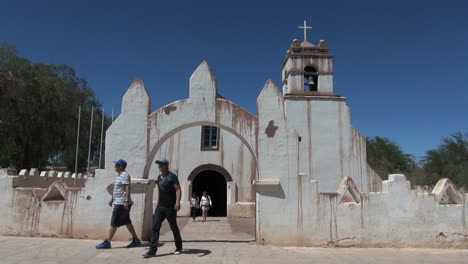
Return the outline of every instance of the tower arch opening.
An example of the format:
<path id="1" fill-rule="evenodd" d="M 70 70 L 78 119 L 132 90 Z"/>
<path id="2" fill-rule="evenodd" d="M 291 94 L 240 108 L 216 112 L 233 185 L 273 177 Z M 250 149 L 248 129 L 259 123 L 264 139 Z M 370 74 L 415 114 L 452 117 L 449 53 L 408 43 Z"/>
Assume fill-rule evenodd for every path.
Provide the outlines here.
<path id="1" fill-rule="evenodd" d="M 317 69 L 313 66 L 309 66 L 311 65 L 304 67 L 304 91 L 318 91 L 318 73 Z"/>

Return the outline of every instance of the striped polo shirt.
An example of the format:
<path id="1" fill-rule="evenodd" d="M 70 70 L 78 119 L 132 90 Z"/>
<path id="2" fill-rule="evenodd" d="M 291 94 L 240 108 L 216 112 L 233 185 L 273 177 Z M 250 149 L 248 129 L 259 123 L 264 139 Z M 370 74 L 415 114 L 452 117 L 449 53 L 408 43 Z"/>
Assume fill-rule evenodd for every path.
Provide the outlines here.
<path id="1" fill-rule="evenodd" d="M 114 204 L 117 205 L 123 205 L 125 200 L 126 193 L 125 190 L 124 185 L 130 185 L 131 179 L 130 180 L 130 175 L 125 171 L 122 172 L 122 173 L 116 176 L 114 183 L 113 195 L 114 199 Z"/>

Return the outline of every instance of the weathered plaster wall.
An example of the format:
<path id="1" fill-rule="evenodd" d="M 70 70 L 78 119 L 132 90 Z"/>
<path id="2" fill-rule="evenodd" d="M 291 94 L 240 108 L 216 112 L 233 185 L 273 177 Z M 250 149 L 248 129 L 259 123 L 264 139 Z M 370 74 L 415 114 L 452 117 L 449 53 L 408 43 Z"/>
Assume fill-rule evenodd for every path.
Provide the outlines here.
<path id="1" fill-rule="evenodd" d="M 106 170 L 113 171 L 114 166 L 113 162 L 119 159 L 123 159 L 127 161 L 128 165 L 127 169 L 132 172 L 133 178 L 143 178 L 144 168 L 146 164 L 148 149 L 148 127 L 147 118 L 150 111 L 151 103 L 145 87 L 141 80 L 136 79 L 131 85 L 123 97 L 121 114 L 116 118 L 110 127 L 106 130 L 105 167 Z"/>
<path id="2" fill-rule="evenodd" d="M 192 75 L 190 79 L 190 97 L 170 104 L 149 115 L 148 119 L 149 125 L 149 153 L 144 171 L 144 178 L 153 178 L 158 175 L 157 166 L 154 166 L 154 161 L 161 156 L 170 156 L 171 168 L 176 170 L 182 180 L 181 185 L 183 192 L 182 201 L 188 201 L 189 182 L 186 181 L 188 175 L 200 165 L 211 164 L 219 165 L 228 171 L 234 179 L 235 186 L 230 185 L 229 191 L 237 192 L 238 201 L 235 199 L 236 195 L 229 195 L 228 216 L 253 216 L 253 189 L 246 190 L 253 179 L 257 178 L 257 160 L 256 155 L 258 120 L 256 116 L 250 113 L 243 108 L 219 96 L 217 92 L 216 78 L 206 62 L 202 62 Z M 203 125 L 220 127 L 222 132 L 222 149 L 216 152 L 200 151 L 200 129 Z M 181 215 L 189 214 L 189 203 L 182 203 Z"/>
<path id="3" fill-rule="evenodd" d="M 203 62 L 192 75 L 190 79 L 190 98 L 175 102 L 160 109 L 150 115 L 149 120 L 150 135 L 149 140 L 149 155 L 146 163 L 144 178 L 148 177 L 152 169 L 157 152 L 164 143 L 171 137 L 178 132 L 191 127 L 198 127 L 203 125 L 216 126 L 234 135 L 243 142 L 252 156 L 256 156 L 256 137 L 258 125 L 257 117 L 239 106 L 227 100 L 217 97 L 217 93 L 216 80 L 207 63 Z M 194 96 L 198 93 L 202 94 L 206 96 Z"/>
<path id="4" fill-rule="evenodd" d="M 345 98 L 339 97 L 322 97 L 318 96 L 310 97 L 285 96 L 285 106 L 286 116 L 288 120 L 298 132 L 300 138 L 298 155 L 299 157 L 299 173 L 310 175 L 312 179 L 320 182 L 319 191 L 324 192 L 332 192 L 345 176 L 349 176 L 353 178 L 358 186 L 364 191 L 369 191 L 367 169 L 365 146 L 365 138 L 351 126 L 350 119 L 350 112 L 345 102 Z"/>
<path id="5" fill-rule="evenodd" d="M 47 196 L 48 189 L 42 188 L 21 187 L 13 188 L 13 180 L 19 176 L 9 176 L 4 173 L 0 173 L 0 186 L 2 195 L 0 201 L 0 211 L 5 212 L 4 217 L 0 218 L 0 234 L 9 235 L 57 236 L 64 237 L 100 239 L 105 238 L 110 225 L 110 220 L 112 213 L 112 208 L 107 204 L 111 197 L 106 188 L 109 184 L 113 184 L 113 173 L 106 174 L 105 170 L 96 170 L 96 178 L 87 178 L 86 188 L 69 188 L 64 181 L 55 179 L 54 183 L 62 193 L 65 200 L 61 201 L 44 201 L 43 198 Z M 132 198 L 135 204 L 132 208 L 131 217 L 137 232 L 142 235 L 143 229 L 145 198 L 144 194 L 132 194 Z M 127 240 L 130 236 L 125 227 L 117 232 L 116 239 Z"/>
<path id="6" fill-rule="evenodd" d="M 367 164 L 366 169 L 367 167 L 367 173 L 369 181 L 370 189 L 371 192 L 381 192 L 382 190 L 382 180 L 378 174 Z"/>
<path id="7" fill-rule="evenodd" d="M 373 187 L 372 183 L 381 180 L 379 176 L 375 172 L 373 176 L 377 178 L 375 179 L 371 178 L 371 175 L 368 174 L 367 156 L 366 147 L 366 139 L 361 133 L 351 126 L 349 114 L 348 115 L 347 121 L 349 132 L 349 141 L 345 143 L 349 144 L 345 149 L 346 151 L 344 156 L 345 158 L 344 163 L 345 172 L 344 176 L 350 176 L 355 182 L 359 189 L 363 192 L 379 191 L 376 186 Z M 348 114 L 350 112 L 349 108 L 346 106 Z"/>
<path id="8" fill-rule="evenodd" d="M 178 215 L 186 216 L 190 215 L 189 199 L 190 199 L 190 181 L 188 181 L 188 177 L 198 166 L 206 164 L 212 164 L 217 165 L 225 169 L 232 178 L 236 188 L 232 190 L 236 199 L 231 200 L 228 209 L 228 216 L 235 217 L 253 217 L 255 213 L 254 209 L 255 201 L 255 194 L 252 182 L 256 177 L 257 169 L 255 159 L 241 140 L 226 130 L 220 129 L 219 150 L 201 150 L 201 136 L 202 126 L 190 127 L 176 133 L 163 143 L 157 153 L 153 162 L 160 157 L 167 157 L 170 161 L 170 168 L 177 173 L 181 184 L 182 192 L 182 208 Z M 159 172 L 157 166 L 152 166 L 149 176 L 150 179 L 155 179 Z M 157 187 L 154 196 L 157 200 Z"/>
<path id="9" fill-rule="evenodd" d="M 302 232 L 302 225 L 300 221 L 302 212 L 302 204 L 298 199 L 301 195 L 298 179 L 298 134 L 287 121 L 284 110 L 284 100 L 275 84 L 270 79 L 264 87 L 257 100 L 257 106 L 259 117 L 258 154 L 260 176 L 255 186 L 257 192 L 256 235 L 259 242 L 281 241 L 286 244 L 295 244 L 298 234 Z"/>
<path id="10" fill-rule="evenodd" d="M 441 180 L 431 194 L 420 194 L 410 189 L 410 184 L 403 175 L 390 175 L 389 180 L 383 182 L 366 163 L 365 138 L 350 125 L 349 110 L 343 100 L 330 98 L 299 98 L 289 97 L 283 98 L 276 87 L 272 82 L 267 82 L 257 101 L 259 117 L 258 153 L 260 177 L 255 186 L 257 193 L 257 239 L 262 244 L 320 246 L 326 245 L 341 246 L 454 247 L 464 248 L 468 246 L 466 228 L 467 214 L 466 196 L 457 195 L 448 180 Z M 444 191 L 453 196 L 444 199 L 458 201 L 458 204 L 440 204 Z M 368 192 L 371 190 L 379 190 L 382 192 Z"/>
<path id="11" fill-rule="evenodd" d="M 410 189 L 410 185 L 403 175 L 390 175 L 389 180 L 383 182 L 384 191 L 377 193 L 373 192 L 368 194 L 356 193 L 360 200 L 359 203 L 345 201 L 341 192 L 318 193 L 319 183 L 310 180 L 310 176 L 305 176 L 302 181 L 302 193 L 307 195 L 302 197 L 303 212 L 302 214 L 303 232 L 298 235 L 297 240 L 290 241 L 272 238 L 263 242 L 280 245 L 286 245 L 290 244 L 312 246 L 371 246 L 410 247 L 453 247 L 464 248 L 468 247 L 466 224 L 468 206 L 465 201 L 468 195 L 464 195 L 463 201 L 459 204 L 442 205 L 437 199 L 437 195 L 431 194 L 422 194 Z M 290 237 L 288 228 L 265 230 L 265 225 L 262 232 L 277 232 L 279 237 Z"/>

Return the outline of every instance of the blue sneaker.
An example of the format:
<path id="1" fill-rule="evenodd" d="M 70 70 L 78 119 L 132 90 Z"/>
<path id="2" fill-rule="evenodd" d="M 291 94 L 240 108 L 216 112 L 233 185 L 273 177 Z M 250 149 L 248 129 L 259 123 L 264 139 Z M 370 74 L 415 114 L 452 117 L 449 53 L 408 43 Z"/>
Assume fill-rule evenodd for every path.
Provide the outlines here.
<path id="1" fill-rule="evenodd" d="M 133 238 L 131 243 L 126 246 L 126 248 L 136 247 L 141 246 L 141 241 L 137 238 Z"/>
<path id="2" fill-rule="evenodd" d="M 111 247 L 111 243 L 110 241 L 106 239 L 105 241 L 100 244 L 96 246 L 96 249 L 110 249 Z"/>

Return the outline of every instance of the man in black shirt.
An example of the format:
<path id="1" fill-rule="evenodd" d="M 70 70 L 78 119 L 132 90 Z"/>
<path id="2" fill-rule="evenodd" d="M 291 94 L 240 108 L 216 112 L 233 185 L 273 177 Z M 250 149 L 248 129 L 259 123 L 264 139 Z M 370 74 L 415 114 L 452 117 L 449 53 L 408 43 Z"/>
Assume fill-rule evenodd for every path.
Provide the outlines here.
<path id="1" fill-rule="evenodd" d="M 156 180 L 156 184 L 158 185 L 159 193 L 158 203 L 153 218 L 152 236 L 151 237 L 150 249 L 143 256 L 147 258 L 155 256 L 157 251 L 157 246 L 159 238 L 161 225 L 166 217 L 168 221 L 173 234 L 176 247 L 174 254 L 180 254 L 182 250 L 182 240 L 176 219 L 177 212 L 180 208 L 181 191 L 178 179 L 176 175 L 168 170 L 169 160 L 162 158 L 155 162 L 159 167 L 161 173 Z"/>

